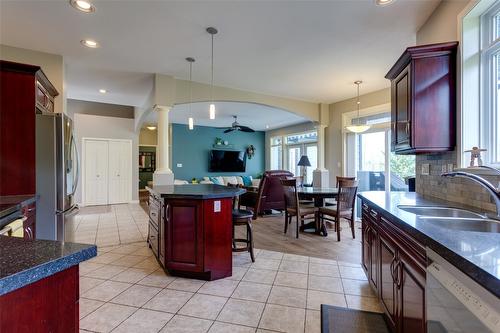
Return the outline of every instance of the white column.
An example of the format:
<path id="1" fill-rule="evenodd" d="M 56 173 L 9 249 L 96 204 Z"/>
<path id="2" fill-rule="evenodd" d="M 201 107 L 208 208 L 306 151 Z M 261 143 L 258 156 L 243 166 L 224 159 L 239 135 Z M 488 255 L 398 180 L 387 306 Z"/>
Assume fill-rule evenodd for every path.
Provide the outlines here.
<path id="1" fill-rule="evenodd" d="M 313 172 L 313 187 L 329 187 L 329 172 L 325 168 L 325 133 L 326 125 L 319 124 L 317 127 L 318 138 L 317 143 L 317 168 Z"/>
<path id="2" fill-rule="evenodd" d="M 168 115 L 170 111 L 171 107 L 165 106 L 157 106 L 154 107 L 158 115 L 157 133 L 158 137 L 157 144 L 157 160 L 156 169 L 153 175 L 153 185 L 174 185 L 174 175 L 172 171 L 169 167 L 169 119 Z"/>

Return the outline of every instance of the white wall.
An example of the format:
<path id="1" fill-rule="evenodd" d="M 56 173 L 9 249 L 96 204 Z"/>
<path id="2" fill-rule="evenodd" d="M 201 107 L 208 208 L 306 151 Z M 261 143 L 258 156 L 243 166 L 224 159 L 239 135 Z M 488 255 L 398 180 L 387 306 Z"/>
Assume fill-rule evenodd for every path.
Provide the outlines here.
<path id="1" fill-rule="evenodd" d="M 81 114 L 75 113 L 74 118 L 75 135 L 80 155 L 82 157 L 82 138 L 89 138 L 123 139 L 132 140 L 132 192 L 131 196 L 134 201 L 138 200 L 138 185 L 139 178 L 138 169 L 138 153 L 139 135 L 134 130 L 134 119 L 118 118 Z M 82 203 L 82 186 L 79 186 L 75 197 L 76 203 Z M 80 174 L 79 184 L 82 184 L 82 178 Z"/>

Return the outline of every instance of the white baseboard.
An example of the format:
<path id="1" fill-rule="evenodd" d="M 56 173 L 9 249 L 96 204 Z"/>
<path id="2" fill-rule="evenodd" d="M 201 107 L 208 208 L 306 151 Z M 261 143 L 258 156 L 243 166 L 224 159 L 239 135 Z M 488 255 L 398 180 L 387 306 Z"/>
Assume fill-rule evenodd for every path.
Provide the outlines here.
<path id="1" fill-rule="evenodd" d="M 139 200 L 132 200 L 128 202 L 131 204 L 138 204 L 139 202 Z"/>

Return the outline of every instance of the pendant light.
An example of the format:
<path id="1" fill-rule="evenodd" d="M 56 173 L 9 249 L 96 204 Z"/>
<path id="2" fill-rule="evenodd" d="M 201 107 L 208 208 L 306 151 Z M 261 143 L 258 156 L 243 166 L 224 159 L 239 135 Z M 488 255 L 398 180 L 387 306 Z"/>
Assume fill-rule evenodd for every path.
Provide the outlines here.
<path id="1" fill-rule="evenodd" d="M 187 60 L 189 64 L 189 110 L 188 114 L 191 116 L 188 119 L 188 126 L 189 130 L 193 130 L 194 128 L 194 120 L 192 116 L 192 66 L 194 61 L 195 63 L 195 59 L 191 57 L 189 57 L 185 59 Z"/>
<path id="2" fill-rule="evenodd" d="M 357 102 L 356 100 L 357 108 L 357 115 L 356 124 L 352 124 L 346 127 L 347 130 L 354 133 L 362 133 L 368 130 L 371 126 L 364 124 L 360 124 L 360 85 L 363 82 L 358 80 L 353 83 L 357 85 Z"/>
<path id="3" fill-rule="evenodd" d="M 209 27 L 205 30 L 211 35 L 211 103 L 209 107 L 209 118 L 214 121 L 216 112 L 213 95 L 214 75 L 214 35 L 218 33 L 217 29 L 213 27 Z"/>

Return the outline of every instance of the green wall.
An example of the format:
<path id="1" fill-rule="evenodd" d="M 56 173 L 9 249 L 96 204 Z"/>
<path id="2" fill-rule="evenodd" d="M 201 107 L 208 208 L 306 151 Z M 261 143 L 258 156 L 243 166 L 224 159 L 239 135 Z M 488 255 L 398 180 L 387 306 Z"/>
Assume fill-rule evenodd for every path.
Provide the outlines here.
<path id="1" fill-rule="evenodd" d="M 186 180 L 189 181 L 193 178 L 200 179 L 205 176 L 213 176 L 250 175 L 255 177 L 265 171 L 265 132 L 246 133 L 239 131 L 235 131 L 225 134 L 223 133 L 223 129 L 201 126 L 195 126 L 193 131 L 189 130 L 187 125 L 177 124 L 172 124 L 172 169 L 176 179 Z M 208 172 L 209 157 L 209 152 L 213 147 L 216 136 L 226 140 L 232 145 L 231 150 L 237 150 L 244 151 L 251 143 L 255 148 L 255 155 L 250 159 L 247 158 L 246 169 L 246 173 L 212 173 Z M 178 162 L 182 164 L 182 167 L 177 167 Z"/>

